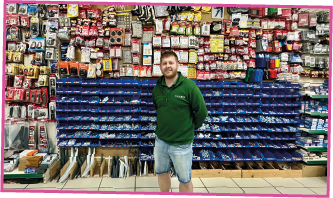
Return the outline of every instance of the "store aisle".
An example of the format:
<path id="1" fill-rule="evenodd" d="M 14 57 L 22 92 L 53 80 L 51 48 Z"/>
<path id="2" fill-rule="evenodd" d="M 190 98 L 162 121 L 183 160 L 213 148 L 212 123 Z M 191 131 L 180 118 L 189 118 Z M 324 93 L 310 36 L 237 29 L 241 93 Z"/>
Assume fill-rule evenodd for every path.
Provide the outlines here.
<path id="1" fill-rule="evenodd" d="M 243 193 L 250 194 L 254 193 L 267 194 L 291 194 L 326 195 L 327 177 L 310 177 L 308 178 L 228 178 L 193 178 L 192 180 L 194 188 L 194 192 L 201 193 Z M 126 179 L 116 178 L 81 178 L 73 180 L 70 180 L 62 184 L 59 184 L 53 181 L 46 184 L 32 184 L 28 185 L 18 184 L 5 184 L 5 189 L 43 190 L 55 190 L 78 191 L 120 191 L 153 192 L 159 192 L 157 177 L 131 177 Z M 177 178 L 172 178 L 171 188 L 170 192 L 179 192 Z"/>

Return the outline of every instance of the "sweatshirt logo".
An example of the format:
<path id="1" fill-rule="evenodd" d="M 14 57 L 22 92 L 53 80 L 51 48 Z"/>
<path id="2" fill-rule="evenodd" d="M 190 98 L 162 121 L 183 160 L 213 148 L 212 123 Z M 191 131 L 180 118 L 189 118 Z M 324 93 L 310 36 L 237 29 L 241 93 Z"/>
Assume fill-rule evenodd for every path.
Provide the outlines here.
<path id="1" fill-rule="evenodd" d="M 176 96 L 174 97 L 181 98 L 185 98 L 185 96 L 174 95 Z"/>

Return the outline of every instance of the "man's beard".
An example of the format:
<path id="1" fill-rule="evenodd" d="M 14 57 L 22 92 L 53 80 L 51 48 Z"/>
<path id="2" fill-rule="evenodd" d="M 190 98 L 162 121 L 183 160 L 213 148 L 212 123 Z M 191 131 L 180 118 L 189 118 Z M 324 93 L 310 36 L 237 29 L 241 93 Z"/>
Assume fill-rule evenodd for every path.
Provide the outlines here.
<path id="1" fill-rule="evenodd" d="M 162 72 L 165 78 L 169 78 L 170 79 L 174 78 L 177 74 L 177 70 L 172 70 L 172 72 L 170 73 L 165 73 L 163 70 Z"/>

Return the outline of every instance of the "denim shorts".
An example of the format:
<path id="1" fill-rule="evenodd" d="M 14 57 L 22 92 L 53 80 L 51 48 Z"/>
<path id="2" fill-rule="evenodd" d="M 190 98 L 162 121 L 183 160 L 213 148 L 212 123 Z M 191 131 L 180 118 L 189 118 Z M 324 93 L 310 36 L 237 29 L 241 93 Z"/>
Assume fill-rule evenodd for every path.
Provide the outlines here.
<path id="1" fill-rule="evenodd" d="M 161 174 L 168 173 L 171 169 L 171 163 L 173 163 L 174 168 L 179 181 L 184 184 L 188 184 L 191 180 L 192 169 L 192 158 L 193 152 L 192 147 L 192 143 L 184 145 L 177 145 L 179 146 L 170 145 L 156 137 L 154 150 L 155 166 L 155 174 Z"/>

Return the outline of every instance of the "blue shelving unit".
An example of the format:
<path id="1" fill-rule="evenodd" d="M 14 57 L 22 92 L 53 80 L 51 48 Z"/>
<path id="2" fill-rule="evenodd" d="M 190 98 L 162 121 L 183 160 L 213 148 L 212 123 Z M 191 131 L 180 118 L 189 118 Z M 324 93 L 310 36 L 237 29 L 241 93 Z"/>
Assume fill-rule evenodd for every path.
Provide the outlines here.
<path id="1" fill-rule="evenodd" d="M 301 94 L 292 91 L 300 89 L 300 85 L 288 83 L 246 83 L 238 81 L 194 81 L 201 90 L 208 110 L 210 119 L 206 119 L 205 124 L 208 124 L 208 128 L 196 130 L 195 134 L 193 148 L 195 156 L 192 161 L 298 161 L 302 158 L 294 151 L 294 146 L 288 146 L 296 143 L 298 130 L 292 130 L 291 126 L 298 129 L 301 104 L 299 100 Z M 56 81 L 61 86 L 57 90 L 57 118 L 59 122 L 57 127 L 59 142 L 71 139 L 77 139 L 77 146 L 84 146 L 84 140 L 96 141 L 91 146 L 98 146 L 107 148 L 118 147 L 139 147 L 139 156 L 141 161 L 152 161 L 153 151 L 153 145 L 145 144 L 141 141 L 152 141 L 157 137 L 149 137 L 142 134 L 155 132 L 154 128 L 149 128 L 149 124 L 156 124 L 156 112 L 153 106 L 152 92 L 157 80 L 121 79 L 91 79 L 63 78 Z M 120 124 L 140 124 L 139 129 L 126 129 L 102 128 L 101 125 Z M 116 135 L 112 138 L 103 139 L 100 135 L 107 132 L 116 134 L 127 133 L 137 134 L 135 138 Z M 97 135 L 84 137 L 79 137 L 72 135 L 79 130 L 93 131 Z M 208 150 L 209 156 L 202 156 L 199 150 Z M 210 132 L 211 136 L 203 137 L 198 135 L 199 133 L 206 134 Z M 94 123 L 97 127 L 93 128 L 89 127 Z M 131 118 L 124 119 L 125 114 Z M 237 147 L 233 143 L 241 143 Z M 225 146 L 219 143 L 229 143 Z M 142 158 L 141 153 L 147 154 Z M 201 145 L 204 141 L 207 145 Z"/>

